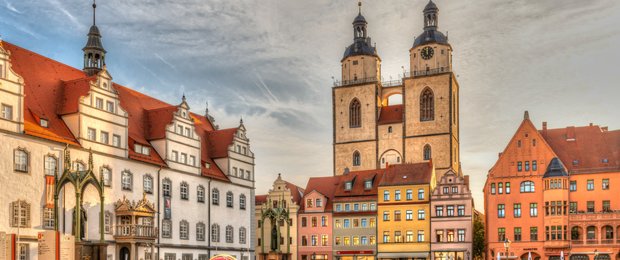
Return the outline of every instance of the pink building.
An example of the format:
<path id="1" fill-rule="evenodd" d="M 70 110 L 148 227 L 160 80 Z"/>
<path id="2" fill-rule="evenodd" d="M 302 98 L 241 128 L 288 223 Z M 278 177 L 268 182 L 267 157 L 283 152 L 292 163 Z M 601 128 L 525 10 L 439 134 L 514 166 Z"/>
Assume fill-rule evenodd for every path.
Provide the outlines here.
<path id="1" fill-rule="evenodd" d="M 331 176 L 325 177 L 310 178 L 304 193 L 298 217 L 298 260 L 313 260 L 317 259 L 332 260 L 332 221 L 331 221 L 333 205 L 333 196 L 341 176 Z"/>

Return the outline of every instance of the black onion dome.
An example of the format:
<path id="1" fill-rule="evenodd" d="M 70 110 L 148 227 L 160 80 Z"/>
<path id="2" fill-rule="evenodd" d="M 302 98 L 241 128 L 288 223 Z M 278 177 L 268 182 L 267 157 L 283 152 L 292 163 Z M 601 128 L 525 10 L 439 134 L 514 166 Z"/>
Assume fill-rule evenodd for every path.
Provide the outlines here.
<path id="1" fill-rule="evenodd" d="M 560 160 L 556 157 L 554 157 L 547 168 L 543 178 L 556 177 L 562 177 L 569 176 L 564 166 Z"/>
<path id="2" fill-rule="evenodd" d="M 90 28 L 88 35 L 88 39 L 86 44 L 83 50 L 90 49 L 100 50 L 101 51 L 105 53 L 106 52 L 103 46 L 101 39 L 101 35 L 97 26 L 93 24 Z"/>
<path id="3" fill-rule="evenodd" d="M 357 14 L 359 15 L 354 19 L 353 24 L 362 23 L 367 24 L 367 22 L 364 16 L 360 13 L 361 14 Z"/>
<path id="4" fill-rule="evenodd" d="M 414 48 L 418 46 L 426 44 L 431 43 L 445 44 L 448 45 L 448 39 L 444 34 L 439 31 L 433 30 L 425 30 L 417 37 L 416 38 L 414 42 L 413 47 Z"/>
<path id="5" fill-rule="evenodd" d="M 431 0 L 425 7 L 423 11 L 424 12 L 438 11 L 438 8 L 435 3 Z"/>

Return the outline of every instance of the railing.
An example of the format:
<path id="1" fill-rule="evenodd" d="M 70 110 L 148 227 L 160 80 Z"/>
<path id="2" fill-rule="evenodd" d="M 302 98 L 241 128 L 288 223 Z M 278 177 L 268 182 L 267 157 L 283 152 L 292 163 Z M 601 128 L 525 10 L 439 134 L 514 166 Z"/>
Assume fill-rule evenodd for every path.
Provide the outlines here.
<path id="1" fill-rule="evenodd" d="M 603 239 L 602 241 L 601 239 L 601 244 L 613 244 L 614 242 L 614 240 L 612 239 Z"/>
<path id="2" fill-rule="evenodd" d="M 598 240 L 586 240 L 586 244 L 590 245 L 594 244 L 598 244 Z"/>
<path id="3" fill-rule="evenodd" d="M 398 86 L 402 85 L 402 81 L 400 80 L 391 80 L 389 81 L 382 81 L 381 84 L 383 87 L 387 87 Z"/>
<path id="4" fill-rule="evenodd" d="M 367 78 L 359 78 L 351 80 L 334 81 L 334 85 L 335 87 L 351 85 L 358 84 L 375 82 L 379 82 L 378 81 L 377 77 L 371 77 Z"/>
<path id="5" fill-rule="evenodd" d="M 116 226 L 115 233 L 115 237 L 120 238 L 144 238 L 157 239 L 158 231 L 156 227 L 149 225 L 122 224 Z"/>
<path id="6" fill-rule="evenodd" d="M 439 68 L 424 70 L 411 71 L 405 72 L 405 77 L 411 77 L 424 76 L 436 74 L 441 73 L 448 72 L 450 71 L 449 67 L 439 67 Z"/>
<path id="7" fill-rule="evenodd" d="M 607 220 L 613 220 L 620 219 L 620 211 L 615 210 L 617 211 L 610 211 L 588 212 L 584 212 L 570 213 L 569 216 L 569 220 L 572 221 L 586 221 Z"/>
<path id="8" fill-rule="evenodd" d="M 584 241 L 582 240 L 572 240 L 571 243 L 573 245 L 583 245 L 584 243 Z"/>

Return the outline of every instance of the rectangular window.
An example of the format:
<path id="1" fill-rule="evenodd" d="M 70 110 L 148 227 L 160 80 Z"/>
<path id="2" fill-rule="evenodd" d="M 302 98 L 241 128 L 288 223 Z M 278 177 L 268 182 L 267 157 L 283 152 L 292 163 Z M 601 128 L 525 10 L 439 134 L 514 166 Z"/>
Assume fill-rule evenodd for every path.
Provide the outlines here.
<path id="1" fill-rule="evenodd" d="M 113 135 L 112 145 L 116 147 L 121 147 L 121 139 L 119 135 Z"/>
<path id="2" fill-rule="evenodd" d="M 418 200 L 424 200 L 425 196 L 425 192 L 424 189 L 419 189 L 418 192 Z"/>
<path id="3" fill-rule="evenodd" d="M 530 240 L 533 241 L 537 241 L 538 239 L 538 231 L 537 227 L 530 227 Z"/>
<path id="4" fill-rule="evenodd" d="M 338 212 L 342 211 L 342 204 L 337 204 L 336 207 L 336 211 Z"/>
<path id="5" fill-rule="evenodd" d="M 401 192 L 400 190 L 396 190 L 395 193 L 395 197 L 394 195 L 395 201 L 400 201 L 401 199 Z"/>
<path id="6" fill-rule="evenodd" d="M 498 228 L 498 241 L 506 241 L 506 240 L 505 228 Z"/>
<path id="7" fill-rule="evenodd" d="M 425 240 L 425 235 L 423 230 L 419 230 L 418 233 L 418 237 L 417 237 L 418 242 L 424 242 Z"/>
<path id="8" fill-rule="evenodd" d="M 57 168 L 57 159 L 51 156 L 46 156 L 45 158 L 44 167 L 45 175 L 49 175 L 53 176 L 54 175 Z"/>
<path id="9" fill-rule="evenodd" d="M 53 229 L 54 227 L 54 215 L 53 208 L 49 208 L 45 207 L 43 209 L 43 228 L 46 229 Z"/>
<path id="10" fill-rule="evenodd" d="M 491 194 L 495 194 L 496 192 L 496 187 L 495 183 L 491 183 Z"/>
<path id="11" fill-rule="evenodd" d="M 384 231 L 383 234 L 383 243 L 390 243 L 390 238 L 389 231 Z"/>
<path id="12" fill-rule="evenodd" d="M 465 214 L 465 206 L 463 205 L 459 205 L 457 211 L 457 215 L 460 216 L 464 216 Z"/>
<path id="13" fill-rule="evenodd" d="M 108 144 L 109 142 L 109 134 L 107 132 L 101 131 L 100 136 L 101 134 L 100 139 L 100 141 L 105 144 Z"/>
<path id="14" fill-rule="evenodd" d="M 95 107 L 98 109 L 103 109 L 103 99 L 99 98 L 96 98 L 95 103 Z"/>
<path id="15" fill-rule="evenodd" d="M 316 227 L 318 226 L 318 222 L 316 217 L 312 217 L 311 219 L 311 223 L 312 227 Z"/>
<path id="16" fill-rule="evenodd" d="M 187 154 L 183 153 L 181 153 L 180 160 L 181 163 L 186 164 L 187 162 Z"/>
<path id="17" fill-rule="evenodd" d="M 532 162 L 532 171 L 537 171 L 537 162 L 538 161 L 534 160 Z"/>
<path id="18" fill-rule="evenodd" d="M 577 182 L 575 181 L 570 181 L 570 191 L 572 192 L 577 190 Z"/>
<path id="19" fill-rule="evenodd" d="M 390 199 L 390 192 L 386 190 L 385 189 L 383 197 L 384 201 L 389 201 Z"/>
<path id="20" fill-rule="evenodd" d="M 171 156 L 171 160 L 173 161 L 177 161 L 178 159 L 178 152 L 176 151 L 172 151 Z"/>
<path id="21" fill-rule="evenodd" d="M 351 211 L 351 209 L 350 204 L 345 204 L 345 211 L 348 211 L 346 212 Z"/>
<path id="22" fill-rule="evenodd" d="M 570 202 L 570 209 L 569 207 L 570 213 L 577 213 L 577 208 L 578 210 L 577 205 L 578 205 L 577 202 Z"/>
<path id="23" fill-rule="evenodd" d="M 372 189 L 372 180 L 366 180 L 364 184 L 365 189 L 368 190 Z"/>
<path id="24" fill-rule="evenodd" d="M 515 227 L 514 230 L 514 240 L 515 242 L 520 241 L 522 240 L 521 231 L 521 227 Z"/>
<path id="25" fill-rule="evenodd" d="M 195 166 L 196 157 L 192 155 L 189 156 L 189 160 L 188 164 L 192 166 Z"/>
<path id="26" fill-rule="evenodd" d="M 516 203 L 513 205 L 514 209 L 514 217 L 516 218 L 520 218 L 521 216 L 521 205 L 520 203 Z"/>
<path id="27" fill-rule="evenodd" d="M 322 235 L 321 238 L 321 245 L 323 246 L 327 246 L 328 242 L 328 236 L 326 235 Z"/>
<path id="28" fill-rule="evenodd" d="M 499 183 L 498 184 L 498 194 L 503 194 L 503 183 L 501 182 Z"/>
<path id="29" fill-rule="evenodd" d="M 401 221 L 401 211 L 399 210 L 395 210 L 394 213 L 394 221 Z"/>
<path id="30" fill-rule="evenodd" d="M 609 188 L 609 179 L 603 179 L 602 182 L 602 190 L 608 190 Z"/>
<path id="31" fill-rule="evenodd" d="M 359 204 L 355 203 L 354 205 L 353 203 L 353 210 L 355 211 L 359 211 Z"/>
<path id="32" fill-rule="evenodd" d="M 511 186 L 510 182 L 506 182 L 505 185 L 505 194 L 510 194 L 511 190 Z"/>
<path id="33" fill-rule="evenodd" d="M 587 181 L 587 190 L 590 191 L 594 190 L 594 180 L 590 179 L 588 180 Z"/>
<path id="34" fill-rule="evenodd" d="M 29 160 L 29 154 L 24 150 L 19 149 L 14 151 L 14 169 L 15 171 L 24 172 L 28 172 Z"/>
<path id="35" fill-rule="evenodd" d="M 503 204 L 498 204 L 497 210 L 498 214 L 498 218 L 504 218 L 505 216 L 505 205 Z"/>
<path id="36" fill-rule="evenodd" d="M 602 205 L 602 210 L 605 212 L 611 212 L 610 203 L 610 201 L 608 200 L 603 200 Z"/>
<path id="37" fill-rule="evenodd" d="M 537 203 L 530 203 L 530 217 L 537 217 L 538 215 Z"/>
<path id="38" fill-rule="evenodd" d="M 91 141 L 96 141 L 96 130 L 92 128 L 88 128 L 87 131 L 87 139 Z"/>
<path id="39" fill-rule="evenodd" d="M 401 243 L 403 242 L 402 238 L 401 231 L 395 231 L 394 238 L 395 238 L 394 241 L 396 243 Z"/>
<path id="40" fill-rule="evenodd" d="M 454 206 L 452 205 L 448 205 L 447 208 L 447 216 L 454 216 Z"/>
<path id="41" fill-rule="evenodd" d="M 453 186 L 452 189 L 452 193 L 458 193 L 458 187 L 457 186 Z"/>
<path id="42" fill-rule="evenodd" d="M 436 242 L 445 242 L 443 241 L 443 237 L 444 231 L 443 230 L 436 230 Z"/>
<path id="43" fill-rule="evenodd" d="M 12 120 L 13 120 L 13 110 L 12 106 L 6 105 L 7 104 L 2 104 L 1 107 L 1 116 L 3 119 Z"/>
<path id="44" fill-rule="evenodd" d="M 19 245 L 18 243 L 18 247 L 19 253 L 18 251 L 19 259 L 20 260 L 26 260 L 30 259 L 29 256 L 29 244 L 24 243 L 20 243 Z"/>
<path id="45" fill-rule="evenodd" d="M 412 200 L 413 198 L 413 191 L 411 189 L 407 189 L 409 190 L 406 190 L 406 200 Z"/>
<path id="46" fill-rule="evenodd" d="M 369 227 L 375 227 L 376 225 L 376 219 L 374 218 L 370 218 L 369 223 Z"/>
<path id="47" fill-rule="evenodd" d="M 368 222 L 366 218 L 362 218 L 361 221 L 361 227 L 364 228 L 368 227 Z"/>
<path id="48" fill-rule="evenodd" d="M 595 206 L 594 201 L 587 201 L 587 212 L 590 213 L 594 213 L 595 211 Z"/>
<path id="49" fill-rule="evenodd" d="M 411 210 L 406 210 L 406 220 L 413 220 L 413 211 Z"/>
<path id="50" fill-rule="evenodd" d="M 345 182 L 345 190 L 350 191 L 352 188 L 352 182 L 348 181 L 350 182 Z"/>
<path id="51" fill-rule="evenodd" d="M 389 221 L 390 219 L 389 215 L 390 217 L 389 211 L 384 211 L 383 214 L 383 221 Z"/>
<path id="52" fill-rule="evenodd" d="M 184 253 L 183 255 L 182 253 L 182 259 L 180 260 L 193 260 L 193 254 L 188 254 Z"/>
<path id="53" fill-rule="evenodd" d="M 436 216 L 440 217 L 443 216 L 443 206 L 436 206 Z"/>
<path id="54" fill-rule="evenodd" d="M 458 232 L 458 238 L 457 236 L 458 242 L 464 242 L 465 240 L 465 229 L 460 229 L 456 232 Z"/>
<path id="55" fill-rule="evenodd" d="M 349 228 L 351 227 L 350 223 L 350 219 L 344 219 L 343 222 L 343 227 L 345 228 Z"/>
<path id="56" fill-rule="evenodd" d="M 530 162 L 529 161 L 525 161 L 525 171 L 529 171 L 530 169 Z"/>
<path id="57" fill-rule="evenodd" d="M 522 170 L 522 162 L 520 161 L 518 162 L 517 163 L 517 168 L 518 172 L 521 172 Z"/>
<path id="58" fill-rule="evenodd" d="M 424 220 L 425 218 L 425 211 L 423 210 L 418 210 L 418 220 Z"/>
<path id="59" fill-rule="evenodd" d="M 109 113 L 114 113 L 115 109 L 114 104 L 112 101 L 107 101 L 106 104 L 106 111 L 111 112 Z"/>

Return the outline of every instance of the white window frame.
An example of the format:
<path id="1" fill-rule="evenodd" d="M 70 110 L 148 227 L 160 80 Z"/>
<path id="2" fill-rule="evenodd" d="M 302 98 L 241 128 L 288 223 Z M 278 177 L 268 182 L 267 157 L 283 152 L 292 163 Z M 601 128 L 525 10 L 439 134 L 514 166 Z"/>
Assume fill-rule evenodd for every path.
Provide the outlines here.
<path id="1" fill-rule="evenodd" d="M 180 193 L 181 199 L 185 200 L 189 200 L 189 186 L 187 182 L 182 182 L 180 185 Z"/>
<path id="2" fill-rule="evenodd" d="M 105 166 L 101 168 L 101 169 L 103 177 L 103 182 L 104 186 L 110 187 L 112 184 L 112 171 L 109 167 Z"/>
<path id="3" fill-rule="evenodd" d="M 179 231 L 180 239 L 183 240 L 189 240 L 189 223 L 185 220 L 181 220 L 180 223 Z"/>
<path id="4" fill-rule="evenodd" d="M 114 113 L 115 111 L 115 107 L 114 102 L 111 101 L 107 101 L 106 104 L 106 111 L 111 112 L 109 113 Z"/>
<path id="5" fill-rule="evenodd" d="M 87 139 L 90 141 L 97 141 L 97 130 L 89 127 L 88 129 L 87 127 Z"/>
<path id="6" fill-rule="evenodd" d="M 201 203 L 204 203 L 205 201 L 205 188 L 201 185 L 200 184 L 197 188 L 197 201 Z"/>
<path id="7" fill-rule="evenodd" d="M 143 176 L 143 188 L 145 193 L 152 194 L 153 192 L 153 177 L 147 174 Z"/>
<path id="8" fill-rule="evenodd" d="M 5 104 L 1 104 L 1 118 L 8 120 L 13 120 L 13 108 L 11 105 Z"/>
<path id="9" fill-rule="evenodd" d="M 95 97 L 95 106 L 98 110 L 99 109 L 103 110 L 103 105 L 104 103 L 102 98 L 97 97 L 96 99 Z"/>
<path id="10" fill-rule="evenodd" d="M 56 171 L 58 167 L 58 161 L 56 157 L 51 155 L 46 155 L 44 161 L 44 169 L 45 175 L 54 176 Z"/>
<path id="11" fill-rule="evenodd" d="M 234 243 L 234 228 L 232 226 L 228 225 L 227 227 L 226 225 L 226 233 L 225 231 L 226 241 L 228 243 Z"/>
<path id="12" fill-rule="evenodd" d="M 121 147 L 121 139 L 120 135 L 118 135 L 114 134 L 112 140 L 112 145 L 116 147 Z"/>
<path id="13" fill-rule="evenodd" d="M 54 213 L 53 208 L 43 207 L 42 212 L 42 225 L 43 229 L 45 229 L 49 230 L 54 229 Z"/>
<path id="14" fill-rule="evenodd" d="M 121 173 L 121 184 L 122 190 L 131 191 L 132 191 L 133 181 L 133 177 L 131 172 L 126 170 Z"/>

